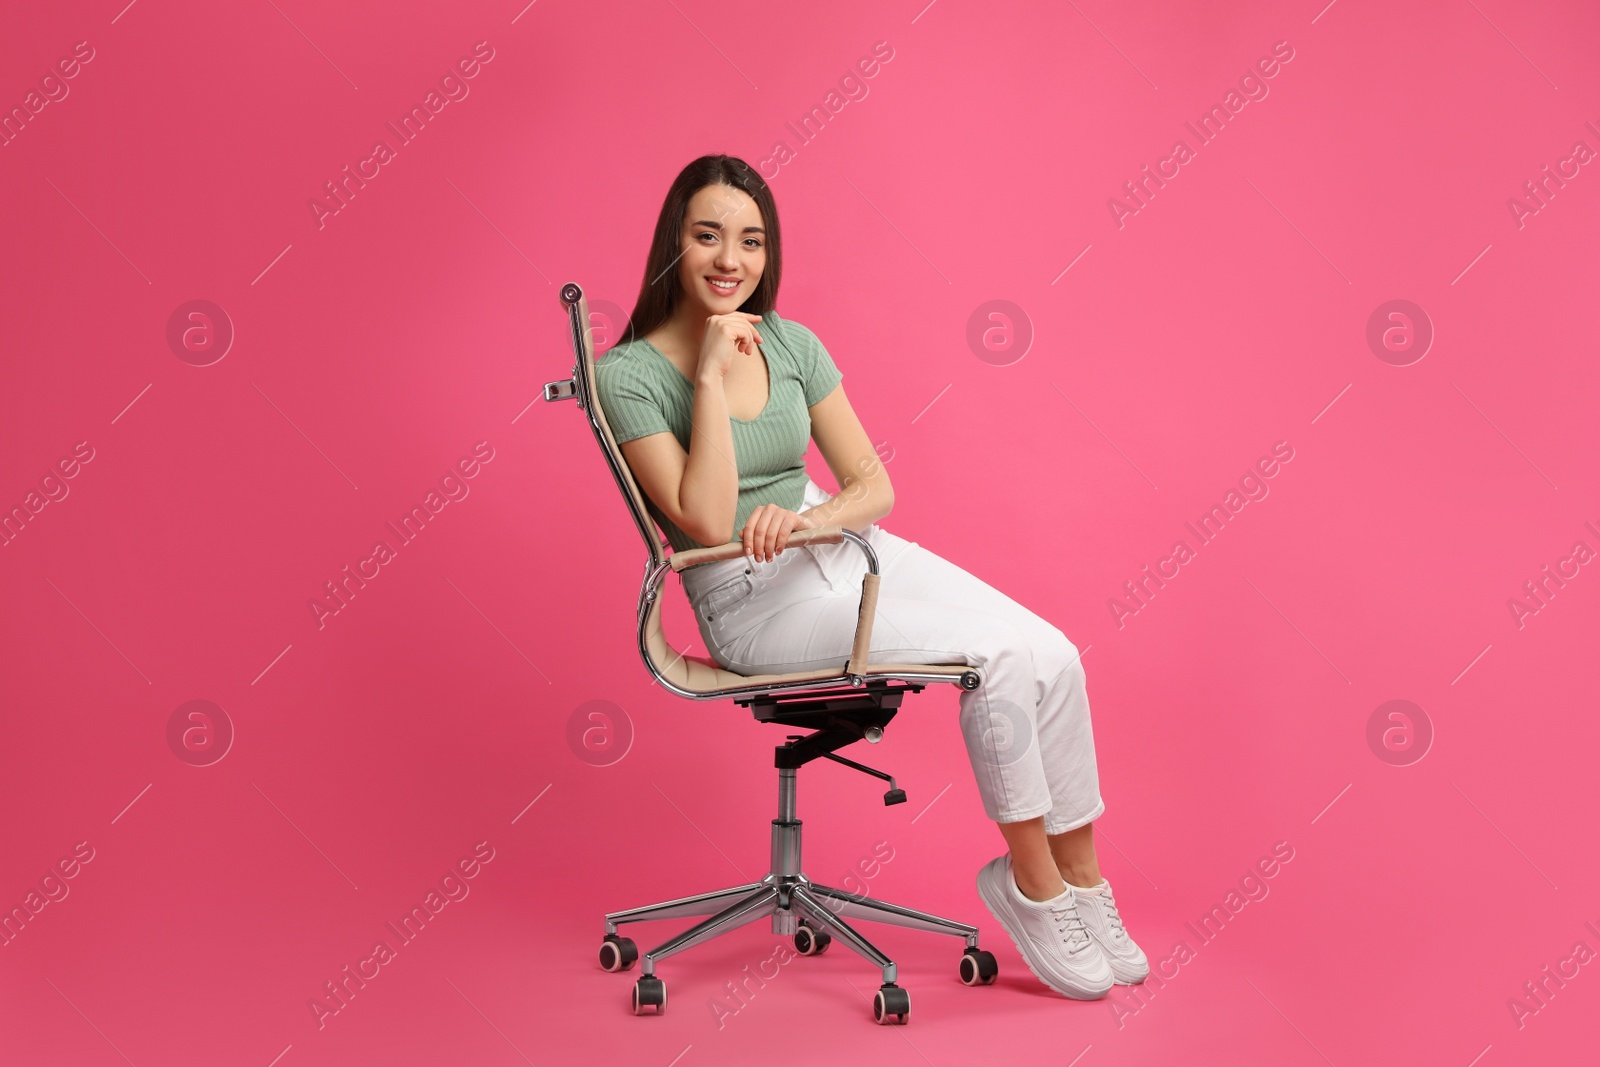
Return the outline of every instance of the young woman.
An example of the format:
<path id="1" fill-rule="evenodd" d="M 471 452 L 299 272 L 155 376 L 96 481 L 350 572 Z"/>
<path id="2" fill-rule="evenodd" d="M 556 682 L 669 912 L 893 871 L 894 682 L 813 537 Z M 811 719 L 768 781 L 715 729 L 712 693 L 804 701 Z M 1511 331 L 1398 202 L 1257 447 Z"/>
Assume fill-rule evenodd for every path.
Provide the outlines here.
<path id="1" fill-rule="evenodd" d="M 983 667 L 984 684 L 960 696 L 960 723 L 987 816 L 997 822 L 1009 850 L 978 871 L 978 891 L 1036 975 L 1053 989 L 1080 1000 L 1103 997 L 1114 983 L 1138 983 L 1148 974 L 1147 957 L 1127 935 L 1093 848 L 1092 821 L 1103 813 L 1084 676 L 1077 650 L 1058 628 L 945 559 L 876 525 L 892 508 L 895 492 L 845 392 L 838 367 L 812 331 L 774 311 L 782 265 L 778 216 L 768 184 L 742 160 L 718 154 L 695 159 L 675 178 L 661 208 L 632 320 L 619 342 L 596 365 L 597 392 L 607 420 L 657 522 L 676 551 L 742 539 L 745 556 L 689 569 L 681 575 L 709 653 L 721 666 L 741 674 L 798 671 L 838 665 L 850 656 L 865 558 L 850 542 L 784 550 L 792 530 L 834 524 L 862 533 L 880 556 L 880 593 L 869 661 L 968 664 Z M 832 497 L 807 476 L 803 454 L 813 437 L 842 490 Z"/>

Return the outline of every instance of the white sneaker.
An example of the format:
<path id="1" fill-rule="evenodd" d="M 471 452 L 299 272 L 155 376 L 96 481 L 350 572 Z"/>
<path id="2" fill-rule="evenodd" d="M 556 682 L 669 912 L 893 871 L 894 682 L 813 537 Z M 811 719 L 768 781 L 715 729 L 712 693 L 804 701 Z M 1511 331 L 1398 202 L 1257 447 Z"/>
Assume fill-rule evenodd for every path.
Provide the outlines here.
<path id="1" fill-rule="evenodd" d="M 1010 856 L 1007 852 L 981 868 L 976 878 L 979 895 L 1009 936 L 1034 974 L 1049 987 L 1073 999 L 1091 1000 L 1103 997 L 1115 983 L 1112 968 L 1098 942 L 1091 937 L 1079 911 L 1071 885 L 1060 896 L 1040 903 L 1025 897 L 1015 883 Z"/>
<path id="2" fill-rule="evenodd" d="M 1094 941 L 1099 945 L 1109 962 L 1117 984 L 1132 984 L 1143 981 L 1150 971 L 1146 955 L 1131 939 L 1125 930 L 1114 900 L 1109 882 L 1103 879 L 1098 886 L 1087 889 L 1073 887 L 1079 914 Z"/>

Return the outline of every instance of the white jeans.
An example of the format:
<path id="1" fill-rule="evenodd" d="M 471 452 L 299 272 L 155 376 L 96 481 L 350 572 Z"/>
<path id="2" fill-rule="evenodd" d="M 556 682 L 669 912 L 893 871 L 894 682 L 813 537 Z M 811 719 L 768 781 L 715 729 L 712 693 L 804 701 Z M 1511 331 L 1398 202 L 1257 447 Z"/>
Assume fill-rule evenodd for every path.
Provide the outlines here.
<path id="1" fill-rule="evenodd" d="M 975 691 L 960 691 L 960 724 L 987 817 L 997 822 L 1017 822 L 1044 815 L 1046 833 L 1056 834 L 1090 823 L 1103 813 L 1084 672 L 1077 650 L 1060 629 L 947 560 L 874 524 L 864 535 L 877 553 L 882 577 L 868 662 L 966 663 L 983 669 L 984 681 Z M 709 653 L 724 668 L 743 674 L 787 672 L 841 666 L 850 658 L 866 556 L 848 540 L 840 544 L 789 548 L 765 564 L 744 556 L 688 569 L 681 576 Z M 809 479 L 802 508 L 818 505 L 830 495 Z"/>

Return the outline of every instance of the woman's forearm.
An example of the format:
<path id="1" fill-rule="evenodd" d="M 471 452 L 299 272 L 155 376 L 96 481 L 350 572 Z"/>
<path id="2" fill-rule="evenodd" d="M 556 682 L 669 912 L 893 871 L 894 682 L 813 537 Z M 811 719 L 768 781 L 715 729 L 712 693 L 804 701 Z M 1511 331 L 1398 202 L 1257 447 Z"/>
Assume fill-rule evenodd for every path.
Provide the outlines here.
<path id="1" fill-rule="evenodd" d="M 837 525 L 860 533 L 891 512 L 894 501 L 893 489 L 881 464 L 875 457 L 868 472 L 847 477 L 839 493 L 814 507 L 799 513 L 818 526 Z"/>
<path id="2" fill-rule="evenodd" d="M 684 530 L 703 545 L 714 546 L 732 540 L 738 501 L 738 472 L 732 437 L 732 429 L 722 377 L 714 374 L 699 376 L 694 393 L 688 458 L 679 490 L 679 504 L 683 514 L 695 517 L 697 529 Z"/>

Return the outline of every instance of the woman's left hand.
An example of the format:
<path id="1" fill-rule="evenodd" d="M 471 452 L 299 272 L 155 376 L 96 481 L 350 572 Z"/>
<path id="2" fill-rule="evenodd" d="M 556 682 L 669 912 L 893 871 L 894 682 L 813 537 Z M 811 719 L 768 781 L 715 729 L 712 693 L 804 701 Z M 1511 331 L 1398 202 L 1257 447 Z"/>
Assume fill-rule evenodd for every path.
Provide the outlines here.
<path id="1" fill-rule="evenodd" d="M 764 504 L 757 507 L 749 516 L 739 536 L 744 543 L 744 554 L 752 556 L 759 562 L 768 562 L 785 549 L 789 536 L 794 530 L 814 528 L 815 524 L 810 518 L 772 504 Z"/>

